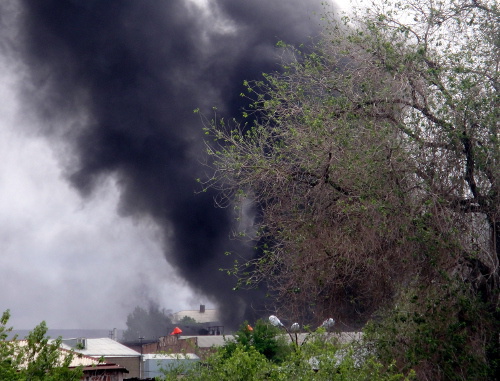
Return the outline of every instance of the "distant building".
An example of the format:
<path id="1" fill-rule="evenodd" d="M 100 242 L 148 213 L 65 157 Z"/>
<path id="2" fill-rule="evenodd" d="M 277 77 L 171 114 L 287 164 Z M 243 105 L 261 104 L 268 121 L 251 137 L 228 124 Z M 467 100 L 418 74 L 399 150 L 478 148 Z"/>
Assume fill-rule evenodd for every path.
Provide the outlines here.
<path id="1" fill-rule="evenodd" d="M 143 358 L 150 354 L 162 354 L 166 353 L 175 355 L 191 353 L 196 355 L 203 359 L 206 359 L 207 355 L 213 352 L 215 348 L 225 345 L 226 340 L 234 340 L 234 336 L 230 335 L 195 335 L 193 336 L 180 334 L 182 335 L 169 335 L 164 337 L 160 337 L 157 341 L 146 343 L 142 343 L 142 348 Z M 136 345 L 136 343 L 131 343 L 134 349 L 141 351 L 141 348 Z M 130 345 L 128 342 L 126 345 Z"/>
<path id="2" fill-rule="evenodd" d="M 187 353 L 194 352 L 197 344 L 194 338 L 188 340 L 183 337 L 185 336 L 171 335 L 161 337 L 156 341 L 150 343 L 146 343 L 142 344 L 142 354 L 155 354 L 163 352 L 166 353 Z"/>
<path id="3" fill-rule="evenodd" d="M 199 306 L 201 307 L 197 310 L 186 310 L 175 312 L 172 316 L 172 323 L 177 324 L 186 316 L 193 319 L 198 323 L 216 323 L 220 321 L 219 318 L 218 311 L 214 309 L 206 309 L 204 304 Z"/>
<path id="4" fill-rule="evenodd" d="M 215 347 L 219 347 L 225 345 L 226 341 L 234 341 L 234 335 L 217 336 L 213 336 L 209 335 L 210 336 L 185 336 L 181 339 L 187 340 L 191 340 L 195 339 L 196 346 L 201 349 L 206 349 Z"/>
<path id="5" fill-rule="evenodd" d="M 225 345 L 227 341 L 234 341 L 234 335 L 224 335 L 226 336 L 218 335 L 209 335 L 207 336 L 203 335 L 201 336 L 183 336 L 181 340 L 184 340 L 188 342 L 193 342 L 194 340 L 195 348 L 194 353 L 198 355 L 203 361 L 218 348 Z"/>

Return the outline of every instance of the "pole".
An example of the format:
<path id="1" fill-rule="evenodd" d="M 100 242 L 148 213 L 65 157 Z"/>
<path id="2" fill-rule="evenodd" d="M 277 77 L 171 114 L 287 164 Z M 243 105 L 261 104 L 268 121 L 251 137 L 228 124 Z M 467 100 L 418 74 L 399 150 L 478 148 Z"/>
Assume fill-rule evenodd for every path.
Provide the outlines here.
<path id="1" fill-rule="evenodd" d="M 143 349 L 142 340 L 145 338 L 141 336 L 139 337 L 140 343 L 140 350 L 141 348 L 140 355 L 139 372 L 139 378 L 142 379 L 144 378 L 142 373 L 143 373 L 142 367 L 143 359 Z"/>

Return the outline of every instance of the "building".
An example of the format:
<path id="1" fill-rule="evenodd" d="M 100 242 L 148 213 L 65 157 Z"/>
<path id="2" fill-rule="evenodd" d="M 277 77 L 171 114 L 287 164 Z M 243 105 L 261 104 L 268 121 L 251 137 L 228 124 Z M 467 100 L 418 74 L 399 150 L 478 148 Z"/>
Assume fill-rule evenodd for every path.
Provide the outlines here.
<path id="1" fill-rule="evenodd" d="M 81 354 L 75 354 L 75 351 L 67 348 L 60 347 L 58 350 L 59 362 L 61 363 L 72 353 L 74 353 L 68 368 L 74 368 L 81 367 L 83 372 L 82 381 L 124 381 L 129 371 L 123 366 L 114 363 L 104 362 L 100 359 L 99 359 Z M 20 340 L 16 343 L 21 347 L 27 345 L 27 340 Z M 21 366 L 27 366 L 25 364 Z"/>
<path id="2" fill-rule="evenodd" d="M 183 336 L 180 340 L 194 341 L 195 347 L 194 353 L 198 355 L 203 361 L 218 348 L 225 345 L 227 341 L 234 341 L 234 335 L 224 335 L 226 336 L 218 335 L 210 335 L 206 336 L 205 335 L 201 336 Z"/>
<path id="3" fill-rule="evenodd" d="M 82 367 L 83 375 L 82 381 L 124 381 L 128 376 L 128 370 L 124 367 L 116 364 L 108 363 L 103 363 L 92 357 L 81 355 L 79 356 L 74 356 L 70 365 L 70 368 Z M 65 351 L 63 348 L 61 351 Z"/>
<path id="4" fill-rule="evenodd" d="M 204 304 L 199 306 L 201 307 L 197 310 L 186 310 L 175 312 L 172 316 L 172 322 L 177 325 L 184 317 L 188 317 L 194 319 L 198 323 L 215 323 L 220 321 L 218 315 L 218 311 L 214 309 L 206 309 Z"/>
<path id="5" fill-rule="evenodd" d="M 103 359 L 104 363 L 115 364 L 128 370 L 129 374 L 126 377 L 133 378 L 141 378 L 141 353 L 138 352 L 118 342 L 109 338 L 99 338 L 95 339 L 87 338 L 75 338 L 73 339 L 64 339 L 62 345 L 62 349 L 70 350 L 95 359 Z"/>

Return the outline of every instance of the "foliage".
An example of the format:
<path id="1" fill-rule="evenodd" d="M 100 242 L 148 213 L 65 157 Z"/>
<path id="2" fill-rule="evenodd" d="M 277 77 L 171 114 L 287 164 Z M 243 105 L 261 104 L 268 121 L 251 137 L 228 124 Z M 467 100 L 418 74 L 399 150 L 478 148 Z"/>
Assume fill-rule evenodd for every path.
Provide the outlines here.
<path id="1" fill-rule="evenodd" d="M 496 339 L 489 334 L 498 330 L 498 322 L 493 321 L 491 315 L 485 315 L 481 301 L 476 298 L 461 284 L 450 282 L 436 283 L 429 287 L 424 288 L 416 282 L 415 286 L 405 290 L 399 298 L 396 308 L 383 312 L 380 320 L 371 322 L 365 329 L 365 340 L 375 351 L 378 357 L 385 363 L 396 359 L 401 370 L 412 368 L 416 370 L 421 379 L 470 380 L 480 380 L 495 379 L 498 368 L 499 355 L 495 343 Z M 477 345 L 472 339 L 481 340 L 482 345 Z M 488 362 L 485 357 L 492 358 Z"/>
<path id="2" fill-rule="evenodd" d="M 184 316 L 185 317 L 181 317 L 183 318 L 179 320 L 179 323 L 185 325 L 195 325 L 199 323 L 193 318 L 188 316 Z"/>
<path id="3" fill-rule="evenodd" d="M 234 333 L 234 341 L 228 341 L 225 345 L 223 349 L 226 357 L 232 357 L 237 349 L 241 348 L 248 351 L 252 348 L 267 359 L 273 362 L 279 363 L 283 361 L 286 356 L 289 355 L 291 348 L 280 334 L 280 329 L 271 325 L 263 320 L 257 320 L 255 324 L 249 330 L 249 325 L 246 321 L 240 326 L 239 330 Z"/>
<path id="4" fill-rule="evenodd" d="M 267 370 L 271 365 L 265 356 L 256 351 L 254 347 L 245 348 L 241 345 L 237 345 L 229 357 L 223 352 L 218 352 L 209 358 L 205 367 L 197 374 L 193 372 L 194 379 L 205 380 L 225 380 L 229 381 L 236 380 L 261 380 L 266 379 Z"/>
<path id="5" fill-rule="evenodd" d="M 83 375 L 81 369 L 77 368 L 70 369 L 69 367 L 73 357 L 72 353 L 64 353 L 60 351 L 62 339 L 51 340 L 46 334 L 48 329 L 44 321 L 34 328 L 28 335 L 24 341 L 18 341 L 16 336 L 9 340 L 8 335 L 13 329 L 6 326 L 10 317 L 10 313 L 8 309 L 3 314 L 0 320 L 0 379 L 5 380 L 34 381 L 63 381 L 80 380 Z"/>
<path id="6" fill-rule="evenodd" d="M 123 334 L 123 341 L 138 341 L 141 336 L 144 339 L 156 339 L 160 337 L 168 335 L 172 327 L 171 315 L 164 309 L 160 310 L 159 305 L 151 304 L 148 309 L 137 306 L 132 313 L 128 314 L 126 323 L 127 327 Z"/>
<path id="7" fill-rule="evenodd" d="M 240 330 L 240 341 L 232 345 L 229 354 L 227 346 L 218 350 L 204 363 L 197 368 L 186 370 L 182 377 L 186 380 L 277 380 L 285 381 L 292 380 L 372 381 L 404 381 L 413 379 L 413 372 L 409 370 L 407 376 L 397 372 L 393 365 L 385 366 L 378 362 L 371 356 L 361 354 L 357 343 L 346 345 L 340 345 L 322 330 L 315 332 L 309 340 L 297 350 L 291 346 L 280 363 L 267 358 L 252 345 L 248 345 L 244 338 L 248 337 L 243 326 Z M 166 372 L 165 379 L 169 380 L 177 377 L 178 373 Z"/>
<path id="8" fill-rule="evenodd" d="M 10 317 L 10 313 L 7 309 L 2 315 L 0 321 L 0 379 L 11 380 L 16 380 L 18 376 L 17 371 L 22 361 L 16 350 L 16 346 L 14 345 L 14 341 L 9 341 L 8 338 L 12 328 L 6 326 Z M 11 340 L 17 340 L 16 336 Z"/>
<path id="9" fill-rule="evenodd" d="M 250 121 L 244 125 L 215 118 L 206 125 L 208 155 L 214 172 L 204 185 L 221 190 L 221 204 L 239 208 L 253 201 L 253 224 L 248 223 L 248 208 L 239 214 L 242 226 L 251 228 L 238 234 L 256 241 L 261 254 L 256 260 L 236 264 L 228 271 L 238 277 L 240 286 L 251 287 L 264 280 L 277 297 L 283 314 L 315 323 L 315 315 L 367 320 L 379 309 L 389 310 L 404 300 L 404 291 L 410 285 L 422 295 L 421 303 L 407 304 L 410 317 L 429 313 L 425 324 L 413 327 L 414 333 L 404 338 L 405 345 L 394 347 L 398 354 L 391 353 L 401 369 L 420 363 L 416 370 L 420 379 L 462 379 L 473 373 L 480 379 L 489 377 L 480 370 L 489 367 L 497 371 L 498 342 L 499 322 L 500 246 L 500 160 L 499 129 L 500 12 L 497 0 L 412 0 L 401 2 L 383 0 L 348 17 L 326 14 L 325 36 L 308 52 L 283 44 L 283 72 L 264 75 L 264 80 L 245 83 L 252 107 L 243 114 Z M 421 339 L 436 335 L 447 342 L 440 346 L 424 345 Z M 441 297 L 447 301 L 438 309 L 428 312 L 425 307 Z M 477 306 L 477 319 L 463 318 L 471 311 L 463 303 Z M 446 327 L 442 320 L 448 313 L 452 327 Z M 459 284 L 465 289 L 451 292 Z M 425 328 L 423 337 L 416 334 Z"/>

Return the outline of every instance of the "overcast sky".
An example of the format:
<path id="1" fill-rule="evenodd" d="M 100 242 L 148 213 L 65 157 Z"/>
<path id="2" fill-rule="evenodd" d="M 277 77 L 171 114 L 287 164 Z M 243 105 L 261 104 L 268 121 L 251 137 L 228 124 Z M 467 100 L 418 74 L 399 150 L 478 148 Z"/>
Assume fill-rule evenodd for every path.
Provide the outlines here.
<path id="1" fill-rule="evenodd" d="M 24 108 L 18 95 L 19 84 L 26 79 L 26 69 L 0 40 L 0 270 L 0 312 L 10 308 L 12 316 L 10 323 L 17 329 L 28 329 L 45 319 L 50 328 L 124 328 L 127 314 L 137 305 L 145 305 L 149 300 L 158 303 L 161 307 L 173 310 L 196 308 L 202 303 L 212 306 L 212 301 L 202 295 L 194 293 L 165 260 L 158 237 L 158 229 L 152 221 L 118 217 L 116 212 L 119 196 L 119 190 L 112 176 L 98 187 L 89 199 L 84 200 L 63 178 L 61 164 L 53 143 L 36 133 L 44 122 Z M 15 18 L 7 19 L 3 17 L 0 33 L 15 34 Z"/>

